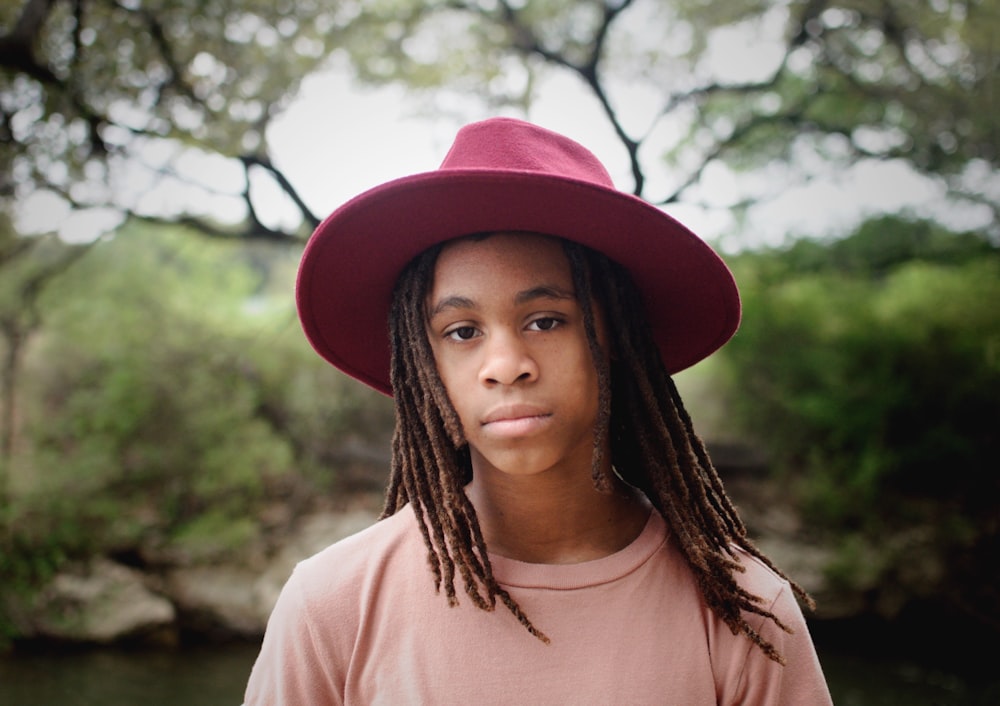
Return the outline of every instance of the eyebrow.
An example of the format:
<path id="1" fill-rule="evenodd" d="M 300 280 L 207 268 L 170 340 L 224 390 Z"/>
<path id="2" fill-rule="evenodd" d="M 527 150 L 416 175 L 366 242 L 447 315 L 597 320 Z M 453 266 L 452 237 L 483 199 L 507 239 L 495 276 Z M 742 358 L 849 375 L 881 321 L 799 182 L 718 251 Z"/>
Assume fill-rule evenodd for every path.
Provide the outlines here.
<path id="1" fill-rule="evenodd" d="M 554 285 L 540 285 L 517 293 L 514 298 L 514 302 L 519 305 L 538 299 L 572 300 L 576 298 L 574 293 Z M 461 296 L 453 295 L 441 299 L 429 312 L 430 319 L 448 309 L 476 309 L 476 303 L 471 299 Z"/>
<path id="2" fill-rule="evenodd" d="M 429 312 L 429 319 L 437 315 L 450 308 L 459 309 L 468 309 L 475 308 L 475 303 L 469 298 L 454 295 L 441 299 Z"/>
<path id="3" fill-rule="evenodd" d="M 558 300 L 575 299 L 574 293 L 553 285 L 541 285 L 518 293 L 515 297 L 515 303 L 522 304 L 537 299 L 556 299 Z"/>

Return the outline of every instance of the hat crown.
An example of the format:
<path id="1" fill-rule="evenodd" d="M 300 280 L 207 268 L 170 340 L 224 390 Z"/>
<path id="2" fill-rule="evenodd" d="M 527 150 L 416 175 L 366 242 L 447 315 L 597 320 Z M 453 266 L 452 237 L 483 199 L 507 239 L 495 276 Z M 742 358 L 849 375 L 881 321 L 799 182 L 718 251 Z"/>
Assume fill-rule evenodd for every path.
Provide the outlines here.
<path id="1" fill-rule="evenodd" d="M 593 183 L 606 188 L 615 188 L 610 175 L 594 154 L 575 141 L 535 125 L 510 118 L 493 118 L 462 127 L 439 169 L 485 169 L 493 171 L 532 172 Z"/>

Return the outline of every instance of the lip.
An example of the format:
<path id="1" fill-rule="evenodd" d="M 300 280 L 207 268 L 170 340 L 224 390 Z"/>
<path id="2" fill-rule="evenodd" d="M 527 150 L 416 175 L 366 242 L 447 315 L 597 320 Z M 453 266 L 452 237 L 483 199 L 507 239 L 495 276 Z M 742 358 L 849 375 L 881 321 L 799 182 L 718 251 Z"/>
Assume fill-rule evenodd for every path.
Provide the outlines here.
<path id="1" fill-rule="evenodd" d="M 516 437 L 528 435 L 541 429 L 546 426 L 551 418 L 551 414 L 544 409 L 533 405 L 520 404 L 499 407 L 489 412 L 481 421 L 481 428 L 491 435 L 502 437 Z"/>
<path id="2" fill-rule="evenodd" d="M 528 418 L 547 417 L 551 415 L 544 409 L 534 405 L 526 404 L 503 405 L 494 409 L 484 416 L 480 423 L 485 426 L 493 423 L 514 421 Z"/>

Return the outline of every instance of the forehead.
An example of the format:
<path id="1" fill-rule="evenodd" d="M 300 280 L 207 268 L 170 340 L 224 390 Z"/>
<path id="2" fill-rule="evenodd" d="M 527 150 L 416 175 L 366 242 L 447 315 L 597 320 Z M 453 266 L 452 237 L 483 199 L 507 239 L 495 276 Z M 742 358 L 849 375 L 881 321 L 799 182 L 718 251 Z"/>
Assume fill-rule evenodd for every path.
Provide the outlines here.
<path id="1" fill-rule="evenodd" d="M 568 260 L 560 240 L 548 236 L 526 233 L 497 233 L 488 235 L 462 238 L 450 242 L 443 247 L 437 259 L 431 292 L 455 286 L 466 286 L 477 283 L 492 287 L 520 287 L 526 284 L 557 284 L 569 287 L 572 277 Z"/>

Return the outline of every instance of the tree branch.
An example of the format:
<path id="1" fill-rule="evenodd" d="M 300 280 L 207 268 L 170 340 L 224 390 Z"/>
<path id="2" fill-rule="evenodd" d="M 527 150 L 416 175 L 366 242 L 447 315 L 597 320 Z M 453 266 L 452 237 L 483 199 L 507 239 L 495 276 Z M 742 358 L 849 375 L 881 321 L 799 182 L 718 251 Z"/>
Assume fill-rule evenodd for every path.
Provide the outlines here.
<path id="1" fill-rule="evenodd" d="M 138 15 L 145 25 L 151 38 L 167 68 L 167 75 L 157 88 L 158 102 L 167 86 L 175 88 L 179 94 L 200 105 L 204 103 L 196 95 L 192 87 L 183 78 L 184 74 L 173 50 L 171 43 L 166 34 L 163 25 L 153 11 L 139 7 L 129 7 L 117 1 L 114 5 L 124 12 Z"/>
<path id="2" fill-rule="evenodd" d="M 231 227 L 227 227 L 208 219 L 189 214 L 185 214 L 170 218 L 156 217 L 138 213 L 130 209 L 124 209 L 123 212 L 129 219 L 159 226 L 167 224 L 188 228 L 210 238 L 220 240 L 260 241 L 284 244 L 302 244 L 302 238 L 286 232 L 268 228 L 253 220 Z"/>
<path id="3" fill-rule="evenodd" d="M 685 191 L 697 182 L 710 163 L 719 158 L 734 145 L 737 144 L 753 131 L 765 125 L 784 124 L 800 126 L 799 122 L 804 112 L 805 108 L 801 106 L 794 110 L 782 114 L 770 115 L 757 115 L 738 126 L 724 139 L 718 141 L 713 148 L 704 155 L 698 167 L 670 194 L 656 203 L 661 206 L 677 202 Z"/>
<path id="4" fill-rule="evenodd" d="M 270 173 L 284 192 L 293 201 L 305 220 L 313 230 L 321 221 L 304 202 L 299 194 L 281 170 L 274 166 L 269 157 L 258 155 L 245 155 L 240 158 L 247 170 L 253 166 L 258 166 Z"/>
<path id="5" fill-rule="evenodd" d="M 0 65 L 28 75 L 45 84 L 58 84 L 59 80 L 52 71 L 39 62 L 35 54 L 35 47 L 42 27 L 47 19 L 55 0 L 27 0 L 13 29 L 6 35 L 0 37 Z"/>

